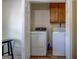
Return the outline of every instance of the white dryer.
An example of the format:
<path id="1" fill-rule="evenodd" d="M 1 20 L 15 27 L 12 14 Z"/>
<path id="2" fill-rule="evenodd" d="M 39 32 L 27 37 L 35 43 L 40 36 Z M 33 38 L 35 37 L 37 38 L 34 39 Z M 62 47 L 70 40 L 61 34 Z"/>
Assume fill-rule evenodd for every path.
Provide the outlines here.
<path id="1" fill-rule="evenodd" d="M 65 32 L 60 32 L 54 31 L 56 32 L 52 32 L 52 41 L 53 45 L 52 46 L 53 50 L 52 51 L 54 56 L 65 56 Z"/>

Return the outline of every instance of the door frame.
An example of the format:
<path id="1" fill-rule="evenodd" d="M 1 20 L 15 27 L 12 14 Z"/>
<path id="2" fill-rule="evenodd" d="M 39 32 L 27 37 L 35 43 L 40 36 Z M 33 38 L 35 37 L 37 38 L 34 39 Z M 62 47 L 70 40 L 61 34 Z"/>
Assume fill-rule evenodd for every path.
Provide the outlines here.
<path id="1" fill-rule="evenodd" d="M 66 54 L 66 59 L 72 59 L 72 0 L 66 0 L 66 18 L 65 16 L 66 20 L 66 33 L 65 46 L 65 54 L 66 52 L 65 56 Z M 29 9 L 28 10 L 30 10 L 30 8 L 31 3 L 53 3 L 48 1 L 49 2 L 46 2 L 38 1 L 40 2 L 34 2 L 28 1 L 28 7 Z M 29 15 L 27 12 L 27 14 L 29 17 L 28 19 L 30 20 L 30 11 L 29 11 Z M 29 23 L 29 25 L 30 25 L 30 24 Z"/>

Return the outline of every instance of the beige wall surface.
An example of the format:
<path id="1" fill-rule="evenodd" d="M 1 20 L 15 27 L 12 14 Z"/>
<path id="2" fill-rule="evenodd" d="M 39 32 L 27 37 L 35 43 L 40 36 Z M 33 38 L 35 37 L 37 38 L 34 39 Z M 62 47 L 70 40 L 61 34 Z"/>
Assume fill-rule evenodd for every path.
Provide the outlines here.
<path id="1" fill-rule="evenodd" d="M 72 24 L 73 22 L 72 27 L 72 38 L 73 36 L 72 43 L 72 59 L 77 59 L 77 4 L 76 0 L 73 0 L 72 3 Z"/>

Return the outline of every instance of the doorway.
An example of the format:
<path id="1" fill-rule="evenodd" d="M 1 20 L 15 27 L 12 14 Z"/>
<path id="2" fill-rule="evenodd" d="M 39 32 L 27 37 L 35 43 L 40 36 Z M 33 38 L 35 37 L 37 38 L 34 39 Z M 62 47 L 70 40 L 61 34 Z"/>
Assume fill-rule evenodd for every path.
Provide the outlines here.
<path id="1" fill-rule="evenodd" d="M 48 39 L 47 39 L 47 45 L 46 46 L 47 46 L 47 53 L 46 56 L 41 56 L 39 57 L 39 56 L 36 56 L 35 55 L 33 56 L 31 55 L 32 57 L 30 57 L 34 59 L 34 58 L 37 58 L 38 59 L 38 58 L 40 59 L 40 58 L 43 58 L 44 59 L 45 58 L 46 59 L 46 58 L 49 58 L 49 59 L 54 58 L 54 59 L 59 59 L 60 58 L 60 59 L 65 59 L 65 56 L 57 56 L 55 55 L 55 56 L 53 56 L 53 40 L 52 40 L 53 37 L 52 37 L 53 34 L 52 33 L 53 33 L 53 31 L 65 31 L 65 23 L 63 22 L 64 23 L 58 21 L 58 22 L 53 22 L 54 23 L 50 22 L 50 3 L 30 3 L 30 15 L 31 15 L 31 20 L 30 21 L 31 21 L 31 27 L 30 28 L 31 28 L 30 32 L 32 32 L 35 31 L 35 28 L 37 28 L 37 27 L 45 27 L 47 31 L 47 37 Z M 31 45 L 31 49 L 33 48 Z M 64 50 L 64 54 L 65 54 L 65 50 Z M 32 53 L 32 50 L 31 50 L 31 53 Z M 31 44 L 33 45 L 32 43 Z M 52 29 L 52 28 L 54 28 Z M 48 44 L 50 44 L 48 45 Z M 58 7 L 58 6 L 57 7 Z M 57 21 L 57 20 L 56 21 Z M 60 42 L 59 42 L 60 43 Z M 64 43 L 65 44 L 65 43 Z M 65 45 L 64 46 L 65 46 Z"/>

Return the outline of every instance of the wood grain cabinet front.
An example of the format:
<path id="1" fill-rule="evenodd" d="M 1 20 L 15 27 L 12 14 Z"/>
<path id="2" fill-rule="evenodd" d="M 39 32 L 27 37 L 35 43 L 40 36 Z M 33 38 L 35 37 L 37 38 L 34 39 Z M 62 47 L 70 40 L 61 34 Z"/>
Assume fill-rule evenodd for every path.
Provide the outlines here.
<path id="1" fill-rule="evenodd" d="M 53 23 L 65 23 L 65 3 L 51 3 L 50 6 L 50 22 Z"/>

